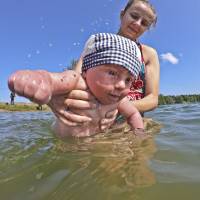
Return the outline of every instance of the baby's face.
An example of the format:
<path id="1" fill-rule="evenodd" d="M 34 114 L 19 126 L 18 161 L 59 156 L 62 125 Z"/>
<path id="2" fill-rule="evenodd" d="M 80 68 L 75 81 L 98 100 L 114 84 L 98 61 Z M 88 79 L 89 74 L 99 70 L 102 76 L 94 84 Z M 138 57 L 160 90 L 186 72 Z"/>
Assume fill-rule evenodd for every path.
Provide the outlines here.
<path id="1" fill-rule="evenodd" d="M 100 103 L 105 104 L 110 104 L 118 102 L 121 99 L 125 96 L 126 96 L 130 89 L 131 85 L 134 80 L 134 76 L 130 74 L 128 70 L 121 66 L 112 64 L 105 64 L 107 65 L 102 65 L 88 69 L 84 75 L 88 86 L 91 91 Z"/>

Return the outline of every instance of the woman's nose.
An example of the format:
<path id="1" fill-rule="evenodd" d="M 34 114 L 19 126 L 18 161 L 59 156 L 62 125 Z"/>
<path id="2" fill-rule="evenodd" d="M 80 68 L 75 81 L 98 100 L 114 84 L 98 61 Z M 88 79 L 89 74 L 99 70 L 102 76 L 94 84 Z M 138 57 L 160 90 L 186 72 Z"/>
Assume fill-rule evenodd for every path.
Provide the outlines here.
<path id="1" fill-rule="evenodd" d="M 142 18 L 137 18 L 139 19 L 135 20 L 135 24 L 137 24 L 139 26 L 143 25 L 142 24 Z"/>

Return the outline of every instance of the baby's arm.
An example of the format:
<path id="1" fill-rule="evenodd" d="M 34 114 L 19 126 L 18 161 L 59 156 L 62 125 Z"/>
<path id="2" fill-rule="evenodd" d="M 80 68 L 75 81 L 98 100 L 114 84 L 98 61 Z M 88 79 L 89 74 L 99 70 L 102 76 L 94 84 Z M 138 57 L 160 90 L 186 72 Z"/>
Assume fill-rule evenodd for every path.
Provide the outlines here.
<path id="1" fill-rule="evenodd" d="M 120 102 L 118 106 L 118 109 L 121 114 L 125 117 L 126 117 L 128 122 L 133 129 L 144 129 L 143 119 L 142 118 L 139 112 L 136 107 L 132 104 L 130 99 L 127 97 L 125 98 L 123 98 Z"/>
<path id="2" fill-rule="evenodd" d="M 69 92 L 73 89 L 75 88 L 79 79 L 80 75 L 74 71 L 69 70 L 61 73 L 52 73 L 42 70 L 33 71 L 29 70 L 22 70 L 16 72 L 9 77 L 8 84 L 10 90 L 21 96 L 25 97 L 36 103 L 40 104 L 44 104 L 48 103 L 53 95 L 65 94 Z"/>

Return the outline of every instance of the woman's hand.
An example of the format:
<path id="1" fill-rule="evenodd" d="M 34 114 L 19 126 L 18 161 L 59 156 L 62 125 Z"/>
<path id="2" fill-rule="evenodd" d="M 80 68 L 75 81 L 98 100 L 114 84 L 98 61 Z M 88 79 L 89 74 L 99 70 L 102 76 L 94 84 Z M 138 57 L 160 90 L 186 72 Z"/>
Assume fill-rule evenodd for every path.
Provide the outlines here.
<path id="1" fill-rule="evenodd" d="M 65 124 L 69 126 L 76 126 L 86 122 L 90 122 L 92 119 L 89 117 L 80 115 L 73 112 L 76 109 L 91 109 L 96 108 L 95 99 L 92 94 L 90 94 L 87 90 L 87 86 L 84 80 L 80 76 L 80 78 L 76 86 L 72 91 L 67 94 L 58 95 L 52 96 L 51 100 L 48 104 L 49 106 L 57 117 Z"/>
<path id="2" fill-rule="evenodd" d="M 89 91 L 79 90 L 74 90 L 70 92 L 66 100 L 65 101 L 65 106 L 66 106 L 70 109 L 95 109 L 99 106 L 95 98 Z M 111 126 L 116 118 L 118 111 L 117 109 L 114 109 L 108 112 L 107 111 L 105 118 L 101 120 L 99 125 L 101 130 L 101 131 L 105 130 Z M 69 120 L 70 114 L 72 115 L 72 113 L 70 113 L 69 112 L 67 117 L 66 115 L 66 119 Z M 74 114 L 74 116 L 73 120 L 77 120 Z"/>
<path id="3" fill-rule="evenodd" d="M 60 120 L 65 124 L 69 126 L 76 126 L 80 125 L 85 122 L 90 122 L 92 119 L 90 117 L 84 116 L 79 115 L 72 112 L 69 107 L 65 104 L 65 101 L 68 97 L 68 95 L 57 95 L 52 97 L 51 100 L 48 104 L 48 105 L 59 120 Z"/>
<path id="4" fill-rule="evenodd" d="M 95 98 L 89 91 L 85 90 L 77 90 L 75 89 L 70 92 L 67 96 L 63 96 L 61 100 L 61 96 L 60 95 L 57 99 L 55 98 L 51 99 L 53 100 L 50 106 L 52 110 L 56 115 L 58 118 L 62 120 L 62 122 L 68 125 L 73 126 L 80 125 L 81 123 L 88 122 L 92 120 L 90 117 L 85 116 L 81 116 L 73 112 L 74 109 L 79 109 L 83 110 L 88 109 L 97 109 L 99 105 L 98 104 Z M 105 118 L 101 120 L 99 126 L 102 131 L 110 127 L 113 123 L 115 119 L 118 112 L 118 110 L 116 109 L 110 110 L 112 111 L 107 112 Z M 67 111 L 64 109 L 67 108 Z"/>
<path id="5" fill-rule="evenodd" d="M 69 109 L 93 109 L 97 108 L 97 105 L 95 97 L 86 89 L 87 90 L 79 90 L 75 89 L 70 92 L 67 98 L 64 103 Z"/>
<path id="6" fill-rule="evenodd" d="M 101 131 L 103 131 L 109 128 L 114 122 L 117 116 L 118 112 L 118 111 L 119 110 L 115 109 L 113 110 L 112 110 L 106 113 L 106 117 L 105 115 L 106 118 L 102 119 L 100 122 L 100 127 Z"/>

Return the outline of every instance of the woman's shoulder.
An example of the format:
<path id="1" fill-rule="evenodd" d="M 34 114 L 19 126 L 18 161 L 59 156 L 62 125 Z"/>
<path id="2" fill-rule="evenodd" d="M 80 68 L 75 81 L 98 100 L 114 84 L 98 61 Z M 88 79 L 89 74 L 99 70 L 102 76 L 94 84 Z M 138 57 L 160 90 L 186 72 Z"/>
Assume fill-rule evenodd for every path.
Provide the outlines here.
<path id="1" fill-rule="evenodd" d="M 152 55 L 157 55 L 157 53 L 156 49 L 147 45 L 143 44 L 141 44 L 143 53 L 146 53 Z"/>
<path id="2" fill-rule="evenodd" d="M 154 48 L 144 44 L 141 44 L 142 48 L 142 53 L 146 64 L 148 64 L 152 62 L 154 60 L 158 60 L 158 55 L 156 49 L 154 49 Z"/>

